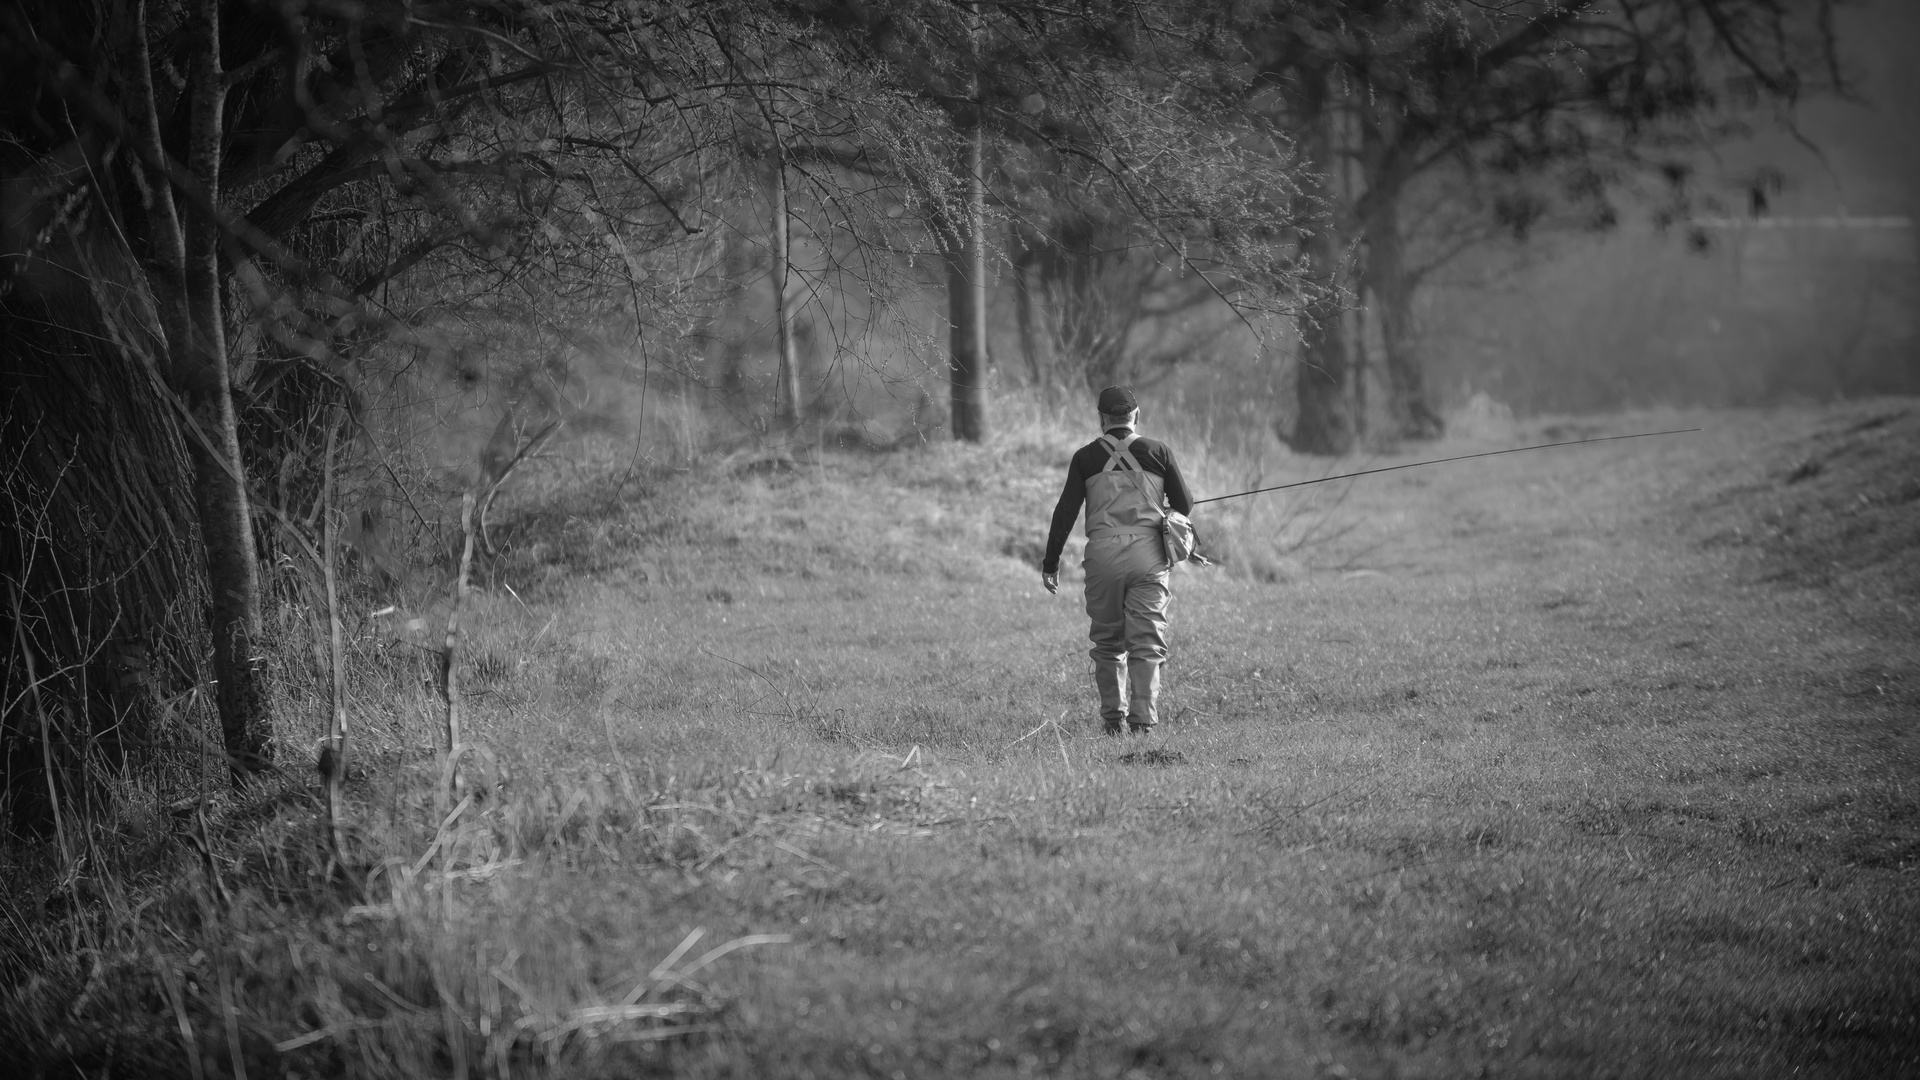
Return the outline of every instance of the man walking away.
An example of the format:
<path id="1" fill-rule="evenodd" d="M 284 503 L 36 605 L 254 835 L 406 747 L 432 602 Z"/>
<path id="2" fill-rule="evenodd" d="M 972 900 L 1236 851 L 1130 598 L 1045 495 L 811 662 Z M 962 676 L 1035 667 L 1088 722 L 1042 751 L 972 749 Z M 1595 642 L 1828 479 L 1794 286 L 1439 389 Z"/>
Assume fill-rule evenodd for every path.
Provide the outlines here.
<path id="1" fill-rule="evenodd" d="M 1193 504 L 1169 446 L 1135 434 L 1138 404 L 1130 388 L 1115 386 L 1102 390 L 1097 401 L 1103 435 L 1075 452 L 1052 521 L 1043 564 L 1043 584 L 1049 593 L 1058 593 L 1058 561 L 1083 501 L 1086 507 L 1085 589 L 1097 689 L 1104 732 L 1145 734 L 1155 725 L 1160 666 L 1167 657 L 1166 636 L 1171 566 L 1159 529 L 1168 506 L 1186 515 Z M 1123 704 L 1123 672 L 1130 702 Z"/>

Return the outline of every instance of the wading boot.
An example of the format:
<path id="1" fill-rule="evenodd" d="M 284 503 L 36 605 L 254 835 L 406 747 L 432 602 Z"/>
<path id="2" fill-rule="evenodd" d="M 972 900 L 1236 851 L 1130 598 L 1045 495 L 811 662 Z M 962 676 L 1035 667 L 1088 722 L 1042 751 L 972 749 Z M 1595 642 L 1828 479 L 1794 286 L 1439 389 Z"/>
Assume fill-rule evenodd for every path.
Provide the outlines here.
<path id="1" fill-rule="evenodd" d="M 1127 667 L 1130 690 L 1130 704 L 1126 720 L 1132 734 L 1146 734 L 1157 724 L 1157 694 L 1159 687 L 1160 662 L 1148 660 L 1130 660 Z"/>
<path id="2" fill-rule="evenodd" d="M 1095 658 L 1094 678 L 1099 699 L 1104 734 L 1117 735 L 1122 731 L 1122 725 L 1126 715 L 1126 707 L 1122 697 L 1122 676 L 1125 661 Z"/>

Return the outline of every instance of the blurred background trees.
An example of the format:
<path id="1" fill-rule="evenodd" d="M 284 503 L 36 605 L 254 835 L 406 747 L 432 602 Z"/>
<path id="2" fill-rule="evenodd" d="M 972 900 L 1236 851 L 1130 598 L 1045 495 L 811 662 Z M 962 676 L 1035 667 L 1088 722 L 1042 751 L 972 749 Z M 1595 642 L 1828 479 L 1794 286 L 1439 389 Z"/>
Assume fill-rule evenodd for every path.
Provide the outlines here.
<path id="1" fill-rule="evenodd" d="M 1654 216 L 1662 226 L 1685 219 L 1694 153 L 1745 130 L 1755 109 L 1787 109 L 1802 95 L 1842 88 L 1827 4 L 1785 0 L 1511 0 L 1499 3 L 1404 0 L 1328 5 L 1282 1 L 1252 13 L 1245 26 L 1248 49 L 1279 123 L 1298 134 L 1321 173 L 1316 193 L 1328 211 L 1308 250 L 1330 295 L 1346 294 L 1375 328 L 1390 436 L 1431 438 L 1443 428 L 1426 380 L 1414 300 L 1426 277 L 1496 235 L 1524 238 L 1545 227 L 1609 230 L 1621 220 L 1614 202 L 1624 188 L 1653 177 L 1667 188 Z M 1358 435 L 1366 374 L 1361 342 L 1332 309 L 1310 315 L 1318 329 L 1301 334 L 1303 358 L 1296 375 L 1299 416 L 1290 435 L 1296 450 L 1343 453 Z"/>

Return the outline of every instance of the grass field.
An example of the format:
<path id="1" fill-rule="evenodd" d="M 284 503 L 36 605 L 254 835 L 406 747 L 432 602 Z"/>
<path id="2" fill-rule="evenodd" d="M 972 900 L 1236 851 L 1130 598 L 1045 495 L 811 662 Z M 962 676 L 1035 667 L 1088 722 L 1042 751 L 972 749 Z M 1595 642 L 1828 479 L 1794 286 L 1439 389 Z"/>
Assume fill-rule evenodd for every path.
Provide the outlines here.
<path id="1" fill-rule="evenodd" d="M 316 1076 L 1081 1077 L 1917 1075 L 1920 1061 L 1920 402 L 1894 400 L 1795 410 L 1641 415 L 1537 423 L 1419 448 L 1420 457 L 1660 427 L 1706 430 L 1418 469 L 1213 508 L 1201 521 L 1226 566 L 1178 572 L 1161 731 L 1137 741 L 1097 736 L 1074 557 L 1059 598 L 1042 592 L 1034 562 L 1069 449 L 1086 435 L 1035 421 L 992 444 L 784 465 L 732 461 L 625 490 L 528 491 L 494 528 L 509 552 L 486 569 L 469 620 L 467 797 L 449 818 L 436 808 L 435 701 L 406 617 L 354 615 L 354 846 L 364 884 L 329 879 L 312 776 L 297 771 L 182 828 L 156 809 L 98 825 L 93 860 L 62 886 L 44 851 L 9 851 L 2 1039 L 38 1075 Z M 1229 454 L 1173 431 L 1201 496 L 1309 476 L 1327 463 Z M 318 737 L 324 712 L 306 656 L 294 649 L 284 665 L 292 760 Z"/>

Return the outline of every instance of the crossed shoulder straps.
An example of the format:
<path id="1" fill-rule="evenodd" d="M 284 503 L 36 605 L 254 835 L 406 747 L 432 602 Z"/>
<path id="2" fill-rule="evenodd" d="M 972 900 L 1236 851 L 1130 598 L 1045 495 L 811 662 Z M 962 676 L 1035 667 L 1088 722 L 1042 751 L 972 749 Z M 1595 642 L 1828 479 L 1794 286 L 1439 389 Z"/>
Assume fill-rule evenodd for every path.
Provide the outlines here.
<path id="1" fill-rule="evenodd" d="M 1099 441 L 1108 449 L 1110 457 L 1101 472 L 1122 471 L 1122 466 L 1131 471 L 1146 504 L 1151 507 L 1159 510 L 1159 500 L 1154 498 L 1146 480 L 1146 473 L 1140 462 L 1132 453 L 1130 447 L 1139 437 L 1136 432 L 1119 441 L 1103 433 Z"/>
<path id="2" fill-rule="evenodd" d="M 1141 463 L 1131 454 L 1130 445 L 1140 437 L 1136 434 L 1129 434 L 1125 439 L 1117 440 L 1110 436 L 1103 434 L 1099 441 L 1108 449 L 1110 456 L 1102 471 L 1115 471 L 1123 464 L 1135 471 L 1141 471 Z"/>

